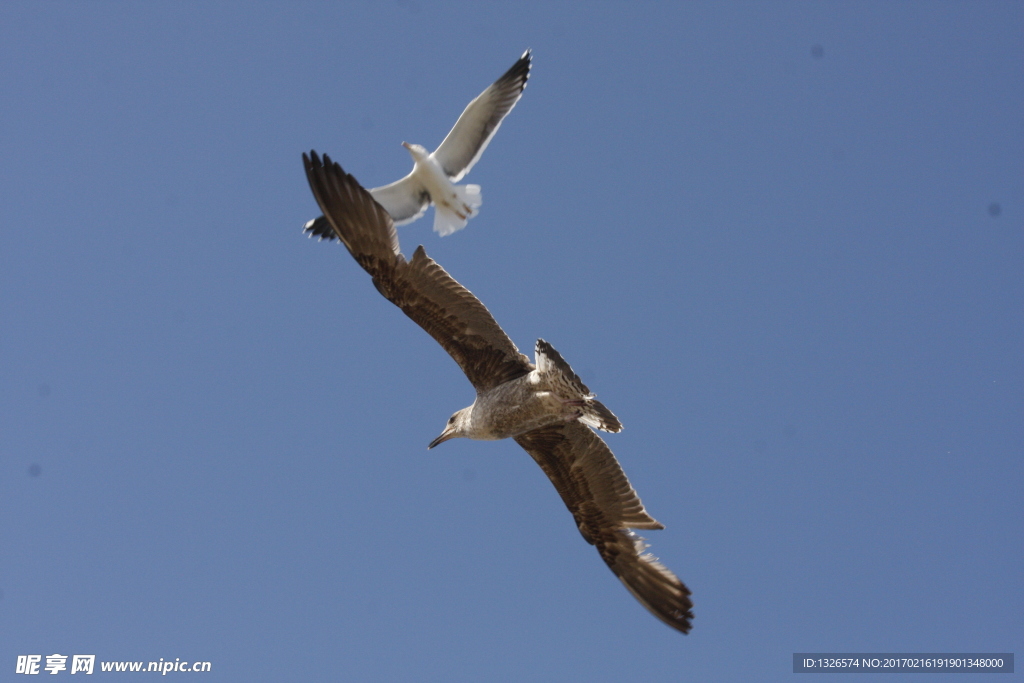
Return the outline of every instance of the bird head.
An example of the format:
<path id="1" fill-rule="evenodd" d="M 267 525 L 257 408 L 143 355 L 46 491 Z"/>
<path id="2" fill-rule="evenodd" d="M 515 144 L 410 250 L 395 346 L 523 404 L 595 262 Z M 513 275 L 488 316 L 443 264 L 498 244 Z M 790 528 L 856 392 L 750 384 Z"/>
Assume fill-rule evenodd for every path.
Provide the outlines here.
<path id="1" fill-rule="evenodd" d="M 414 161 L 424 161 L 429 155 L 426 149 L 420 145 L 403 142 L 402 145 L 408 150 Z"/>
<path id="2" fill-rule="evenodd" d="M 427 446 L 431 449 L 443 442 L 453 438 L 468 437 L 469 421 L 472 406 L 462 409 L 453 414 L 449 420 L 443 432 Z"/>

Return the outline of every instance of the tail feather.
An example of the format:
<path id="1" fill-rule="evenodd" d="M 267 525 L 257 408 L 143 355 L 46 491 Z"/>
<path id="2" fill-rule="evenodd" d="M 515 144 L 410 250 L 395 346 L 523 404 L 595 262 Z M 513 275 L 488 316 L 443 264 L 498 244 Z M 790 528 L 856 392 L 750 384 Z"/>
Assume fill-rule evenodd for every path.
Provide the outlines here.
<path id="1" fill-rule="evenodd" d="M 579 421 L 591 427 L 608 432 L 615 433 L 622 431 L 622 425 L 616 416 L 606 407 L 601 402 L 594 399 L 587 399 L 583 410 L 583 414 L 579 419 Z"/>
<path id="2" fill-rule="evenodd" d="M 581 401 L 579 421 L 591 427 L 616 434 L 622 430 L 622 426 L 617 417 L 595 397 L 590 390 L 557 351 L 543 339 L 538 339 L 535 349 L 535 355 L 538 371 L 544 374 L 552 373 L 560 377 L 563 387 L 574 395 L 568 398 Z"/>
<path id="3" fill-rule="evenodd" d="M 549 343 L 542 339 L 538 339 L 535 348 L 536 365 L 541 373 L 559 372 L 565 380 L 569 382 L 578 393 L 585 397 L 593 396 L 589 389 L 576 374 L 571 367 Z"/>
<path id="4" fill-rule="evenodd" d="M 454 210 L 435 203 L 435 212 L 434 231 L 443 237 L 463 229 L 467 225 L 468 219 L 478 214 L 482 201 L 482 197 L 479 185 L 470 184 L 454 186 L 456 197 Z"/>
<path id="5" fill-rule="evenodd" d="M 479 208 L 482 204 L 482 197 L 480 185 L 472 184 L 458 185 L 454 187 L 459 201 L 463 203 L 471 209 L 470 216 L 474 216 L 479 212 Z"/>

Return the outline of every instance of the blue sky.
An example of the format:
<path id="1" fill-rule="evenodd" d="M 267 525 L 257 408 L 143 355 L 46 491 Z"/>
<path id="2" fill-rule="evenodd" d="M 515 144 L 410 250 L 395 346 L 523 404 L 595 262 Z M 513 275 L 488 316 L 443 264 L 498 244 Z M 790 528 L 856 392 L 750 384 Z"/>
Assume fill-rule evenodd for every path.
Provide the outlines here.
<path id="1" fill-rule="evenodd" d="M 407 2 L 391 3 L 9 3 L 0 8 L 0 616 L 0 671 L 13 671 L 17 654 L 95 654 L 98 660 L 202 659 L 213 664 L 204 681 L 357 680 L 790 680 L 792 652 L 1019 652 L 1024 637 L 1021 522 L 1024 437 L 1024 40 L 1024 6 L 1015 2 L 556 4 Z M 402 140 L 436 147 L 466 103 L 531 47 L 535 69 L 524 95 L 466 181 L 482 185 L 484 205 L 466 230 L 442 240 L 430 231 L 432 213 L 399 231 L 406 255 L 420 245 L 485 303 L 523 351 L 540 336 L 552 343 L 626 427 L 606 439 L 662 531 L 646 533 L 654 552 L 692 588 L 696 618 L 689 637 L 668 629 L 635 602 L 586 543 L 545 476 L 514 443 L 456 441 L 425 451 L 452 412 L 472 401 L 472 388 L 440 347 L 378 294 L 344 248 L 303 238 L 301 224 L 318 213 L 301 168 L 302 151 L 327 152 L 369 187 L 393 181 L 412 168 Z"/>

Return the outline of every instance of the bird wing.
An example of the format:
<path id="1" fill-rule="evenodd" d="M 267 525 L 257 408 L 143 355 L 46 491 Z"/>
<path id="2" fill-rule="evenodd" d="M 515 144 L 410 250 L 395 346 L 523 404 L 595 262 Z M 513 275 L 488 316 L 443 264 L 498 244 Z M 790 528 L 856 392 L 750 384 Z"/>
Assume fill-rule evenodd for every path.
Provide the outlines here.
<path id="1" fill-rule="evenodd" d="M 421 217 L 429 206 L 431 201 L 429 193 L 420 181 L 409 175 L 391 184 L 368 190 L 374 199 L 389 213 L 396 226 L 407 224 Z M 315 236 L 322 240 L 337 240 L 337 235 L 327 218 L 323 215 L 307 222 L 302 228 L 310 237 Z"/>
<path id="2" fill-rule="evenodd" d="M 526 356 L 520 353 L 483 304 L 427 255 L 422 246 L 418 247 L 410 262 L 401 254 L 397 235 L 392 218 L 358 182 L 324 154 L 323 163 L 314 150 L 308 158 L 304 153 L 303 159 L 309 184 L 324 214 L 337 235 L 355 259 L 371 276 L 378 291 L 433 337 L 455 360 L 479 392 L 529 373 L 534 368 Z"/>
<path id="3" fill-rule="evenodd" d="M 684 633 L 690 630 L 693 616 L 689 590 L 674 574 L 649 553 L 643 553 L 648 544 L 629 529 L 663 529 L 662 525 L 649 516 L 614 455 L 602 439 L 584 424 L 574 421 L 540 428 L 515 437 L 516 442 L 527 451 L 548 476 L 573 516 L 584 539 L 596 547 L 603 560 L 637 600 L 666 624 Z"/>
<path id="4" fill-rule="evenodd" d="M 451 181 L 457 182 L 466 175 L 478 160 L 505 117 L 513 108 L 520 98 L 528 80 L 531 63 L 531 51 L 527 50 L 509 70 L 468 104 L 454 126 L 441 144 L 432 154 Z"/>
<path id="5" fill-rule="evenodd" d="M 317 236 L 319 241 L 327 240 L 329 241 L 337 239 L 336 235 L 333 228 L 325 216 L 321 216 L 306 222 L 303 227 L 303 232 L 310 237 Z"/>
<path id="6" fill-rule="evenodd" d="M 430 195 L 423 183 L 410 173 L 402 179 L 381 187 L 370 189 L 369 192 L 376 201 L 383 206 L 393 220 L 396 226 L 404 225 L 417 219 L 423 215 L 431 202 Z"/>

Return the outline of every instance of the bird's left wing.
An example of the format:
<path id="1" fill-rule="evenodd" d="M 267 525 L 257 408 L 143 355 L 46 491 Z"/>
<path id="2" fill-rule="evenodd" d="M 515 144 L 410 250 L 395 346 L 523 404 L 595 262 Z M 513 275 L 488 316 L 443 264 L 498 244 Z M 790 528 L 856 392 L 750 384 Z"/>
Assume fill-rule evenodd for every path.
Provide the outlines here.
<path id="1" fill-rule="evenodd" d="M 419 247 L 409 262 L 401 255 L 396 231 L 391 217 L 355 179 L 325 154 L 322 162 L 314 151 L 310 157 L 302 156 L 311 189 L 333 230 L 359 264 L 370 274 L 378 291 L 433 337 L 457 362 L 477 390 L 485 390 L 526 374 L 534 368 L 529 359 L 518 350 L 481 301 L 454 279 Z"/>
<path id="2" fill-rule="evenodd" d="M 584 539 L 596 546 L 603 560 L 639 602 L 666 624 L 684 633 L 690 630 L 693 616 L 689 590 L 676 576 L 649 553 L 644 552 L 648 545 L 630 529 L 663 529 L 662 525 L 647 513 L 614 455 L 602 439 L 589 428 L 576 421 L 536 429 L 515 438 L 545 472 L 572 514 Z"/>
<path id="3" fill-rule="evenodd" d="M 452 129 L 432 155 L 452 182 L 458 182 L 476 163 L 500 126 L 504 117 L 511 111 L 520 98 L 528 80 L 531 64 L 531 51 L 527 50 L 509 70 L 468 104 Z"/>

